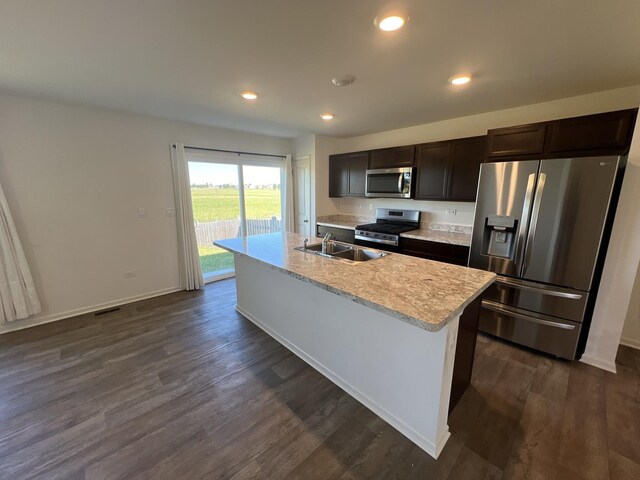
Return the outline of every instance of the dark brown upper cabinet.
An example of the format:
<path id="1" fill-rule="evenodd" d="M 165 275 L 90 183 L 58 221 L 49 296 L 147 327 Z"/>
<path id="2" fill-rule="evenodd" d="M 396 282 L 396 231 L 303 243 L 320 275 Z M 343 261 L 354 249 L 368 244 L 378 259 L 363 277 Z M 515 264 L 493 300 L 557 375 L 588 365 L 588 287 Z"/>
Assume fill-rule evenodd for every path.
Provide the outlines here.
<path id="1" fill-rule="evenodd" d="M 553 153 L 560 152 L 585 151 L 593 151 L 613 149 L 622 153 L 626 153 L 629 147 L 637 112 L 636 109 L 559 120 L 552 123 L 549 144 L 549 151 Z"/>
<path id="2" fill-rule="evenodd" d="M 369 169 L 378 169 L 408 167 L 414 166 L 414 156 L 415 148 L 413 145 L 407 146 L 388 148 L 376 150 L 370 152 L 369 165 Z"/>
<path id="3" fill-rule="evenodd" d="M 488 133 L 488 155 L 492 157 L 511 157 L 520 155 L 541 154 L 544 150 L 546 126 L 545 124 L 528 125 L 491 130 Z"/>
<path id="4" fill-rule="evenodd" d="M 420 145 L 416 147 L 416 155 L 417 175 L 414 198 L 421 200 L 475 201 L 480 166 L 486 155 L 486 137 L 482 136 Z"/>
<path id="5" fill-rule="evenodd" d="M 450 169 L 448 199 L 458 201 L 470 201 L 474 202 L 476 199 L 480 168 L 486 156 L 487 140 L 486 136 L 481 136 L 455 140 L 452 143 L 452 155 Z"/>
<path id="6" fill-rule="evenodd" d="M 451 151 L 451 142 L 436 142 L 427 144 L 419 145 L 416 148 L 416 164 L 417 168 L 416 175 L 415 193 L 414 198 L 424 200 L 445 200 L 448 192 L 448 178 L 450 165 Z"/>
<path id="7" fill-rule="evenodd" d="M 526 159 L 541 159 L 606 155 L 624 155 L 628 153 L 638 110 L 637 108 L 599 114 L 589 115 L 527 125 L 489 130 L 487 156 L 490 161 L 504 161 Z"/>
<path id="8" fill-rule="evenodd" d="M 359 152 L 357 153 L 352 153 L 333 155 L 329 156 L 329 197 L 365 197 L 366 173 L 369 160 L 369 152 Z"/>

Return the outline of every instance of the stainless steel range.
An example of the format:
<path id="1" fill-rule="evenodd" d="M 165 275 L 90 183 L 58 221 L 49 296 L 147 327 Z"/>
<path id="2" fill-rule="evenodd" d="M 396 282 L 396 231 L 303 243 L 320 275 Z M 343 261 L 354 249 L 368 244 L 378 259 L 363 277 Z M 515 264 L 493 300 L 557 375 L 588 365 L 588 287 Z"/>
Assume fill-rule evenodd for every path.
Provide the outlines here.
<path id="1" fill-rule="evenodd" d="M 376 208 L 376 222 L 371 224 L 357 225 L 355 232 L 355 244 L 393 250 L 399 243 L 400 234 L 406 232 L 413 230 L 418 229 L 420 225 L 420 211 Z"/>

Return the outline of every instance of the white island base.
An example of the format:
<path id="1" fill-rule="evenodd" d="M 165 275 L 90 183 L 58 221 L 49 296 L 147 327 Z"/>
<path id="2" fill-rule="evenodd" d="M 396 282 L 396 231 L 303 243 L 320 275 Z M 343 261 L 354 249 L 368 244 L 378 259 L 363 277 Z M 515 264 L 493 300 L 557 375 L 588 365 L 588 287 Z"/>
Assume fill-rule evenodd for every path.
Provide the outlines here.
<path id="1" fill-rule="evenodd" d="M 326 290 L 247 256 L 235 254 L 235 263 L 237 290 L 237 311 L 255 324 L 325 376 L 385 420 L 430 455 L 437 459 L 449 437 L 447 421 L 459 316 L 448 322 L 438 332 L 430 332 Z"/>

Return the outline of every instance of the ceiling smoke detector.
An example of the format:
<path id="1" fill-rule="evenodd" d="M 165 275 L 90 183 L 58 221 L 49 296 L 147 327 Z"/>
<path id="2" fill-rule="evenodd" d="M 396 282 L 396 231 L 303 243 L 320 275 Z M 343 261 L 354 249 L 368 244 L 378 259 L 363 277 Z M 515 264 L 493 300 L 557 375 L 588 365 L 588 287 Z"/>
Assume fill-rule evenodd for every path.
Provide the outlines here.
<path id="1" fill-rule="evenodd" d="M 343 87 L 348 86 L 354 83 L 356 78 L 355 76 L 351 75 L 341 75 L 343 76 L 336 77 L 332 79 L 332 83 L 336 86 L 339 87 Z"/>

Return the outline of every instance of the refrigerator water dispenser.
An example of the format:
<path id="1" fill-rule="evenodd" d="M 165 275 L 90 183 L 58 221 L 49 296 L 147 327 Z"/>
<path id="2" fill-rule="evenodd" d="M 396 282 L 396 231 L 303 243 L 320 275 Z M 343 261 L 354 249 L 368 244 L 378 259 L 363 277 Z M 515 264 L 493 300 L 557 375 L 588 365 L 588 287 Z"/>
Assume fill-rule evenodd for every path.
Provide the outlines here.
<path id="1" fill-rule="evenodd" d="M 484 237 L 483 255 L 506 258 L 513 260 L 515 251 L 516 228 L 517 222 L 516 217 L 496 215 L 491 215 L 486 217 Z"/>

